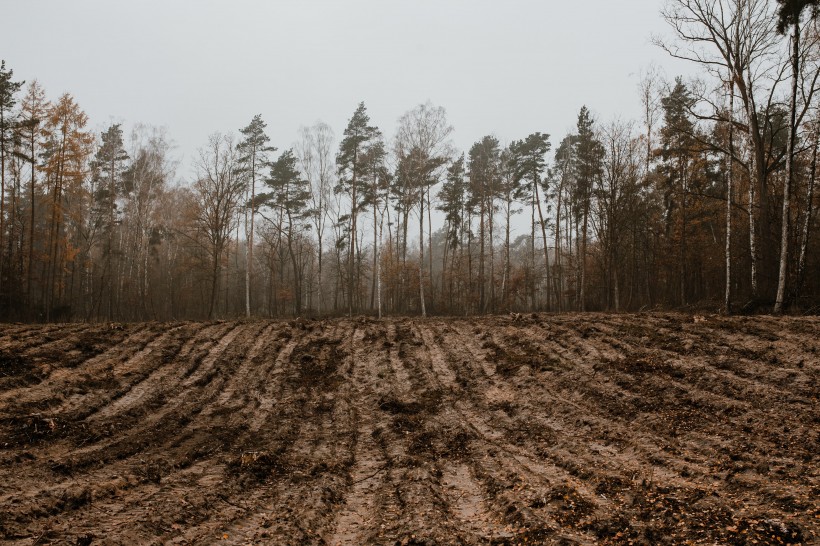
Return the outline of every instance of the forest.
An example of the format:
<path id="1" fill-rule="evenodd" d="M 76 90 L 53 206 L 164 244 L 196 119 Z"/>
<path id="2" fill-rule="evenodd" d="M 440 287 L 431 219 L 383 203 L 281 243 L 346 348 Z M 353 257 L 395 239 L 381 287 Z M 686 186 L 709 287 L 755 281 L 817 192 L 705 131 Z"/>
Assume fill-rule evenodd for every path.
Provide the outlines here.
<path id="1" fill-rule="evenodd" d="M 545 119 L 543 130 L 503 143 L 496 135 L 479 135 L 468 151 L 455 149 L 445 108 L 426 101 L 410 109 L 397 121 L 395 134 L 384 135 L 363 102 L 353 106 L 347 127 L 333 128 L 321 122 L 303 128 L 291 144 L 270 142 L 262 115 L 204 138 L 189 179 L 181 176 L 167 130 L 136 123 L 127 131 L 117 123 L 98 134 L 73 95 L 50 96 L 38 81 L 21 82 L 3 60 L 0 77 L 0 321 L 122 321 L 323 315 L 469 315 L 542 311 L 631 311 L 666 308 L 735 312 L 812 313 L 820 306 L 820 246 L 815 185 L 820 124 L 817 96 L 820 56 L 817 1 L 667 0 L 661 11 L 673 38 L 654 41 L 672 57 L 692 61 L 699 72 L 697 78 L 664 77 L 655 69 L 645 69 L 635 94 L 643 115 L 634 121 L 594 114 L 594 105 L 580 106 L 574 131 L 555 136 Z"/>

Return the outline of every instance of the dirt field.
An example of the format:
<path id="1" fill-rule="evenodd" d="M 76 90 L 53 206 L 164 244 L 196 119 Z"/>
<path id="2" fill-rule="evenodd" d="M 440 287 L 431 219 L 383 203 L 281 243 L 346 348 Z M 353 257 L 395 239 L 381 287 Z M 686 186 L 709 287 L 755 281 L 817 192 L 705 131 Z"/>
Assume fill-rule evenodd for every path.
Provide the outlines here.
<path id="1" fill-rule="evenodd" d="M 360 319 L 108 325 L 0 326 L 0 540 L 13 544 L 200 544 L 204 543 L 339 544 L 811 544 L 820 541 L 820 320 L 813 318 L 729 318 L 663 314 L 633 315 L 533 315 L 468 319 Z"/>

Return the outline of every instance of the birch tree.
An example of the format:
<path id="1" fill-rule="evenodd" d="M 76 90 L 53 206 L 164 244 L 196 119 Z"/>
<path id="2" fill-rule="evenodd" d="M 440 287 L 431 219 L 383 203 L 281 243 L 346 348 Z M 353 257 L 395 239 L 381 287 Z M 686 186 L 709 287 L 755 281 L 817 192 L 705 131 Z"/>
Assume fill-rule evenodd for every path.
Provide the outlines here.
<path id="1" fill-rule="evenodd" d="M 331 206 L 333 186 L 333 159 L 331 153 L 333 142 L 333 132 L 329 125 L 323 122 L 318 122 L 309 128 L 305 127 L 300 129 L 300 139 L 296 148 L 296 153 L 299 158 L 303 175 L 308 182 L 311 188 L 310 218 L 313 226 L 317 245 L 317 271 L 315 277 L 317 297 L 317 309 L 321 312 L 324 308 L 325 302 L 324 293 L 324 246 L 325 234 L 329 221 L 332 225 L 334 220 L 331 214 Z"/>
<path id="2" fill-rule="evenodd" d="M 777 53 L 776 19 L 770 0 L 667 0 L 661 14 L 673 30 L 674 42 L 655 38 L 655 42 L 674 57 L 697 63 L 717 81 L 723 81 L 728 74 L 737 91 L 737 96 L 745 113 L 745 124 L 738 126 L 745 132 L 749 156 L 744 162 L 750 178 L 748 201 L 749 227 L 749 245 L 751 257 L 751 282 L 753 297 L 774 295 L 774 284 L 771 279 L 775 263 L 775 250 L 770 213 L 771 190 L 768 178 L 772 165 L 766 162 L 766 113 L 771 111 L 777 85 L 782 79 L 782 64 Z M 716 108 L 712 108 L 708 115 L 710 119 L 726 121 Z M 758 261 L 763 263 L 763 283 L 758 282 Z"/>
<path id="3" fill-rule="evenodd" d="M 789 128 L 788 145 L 786 159 L 786 174 L 783 195 L 783 202 L 781 228 L 780 253 L 777 288 L 774 310 L 775 313 L 782 313 L 784 306 L 789 256 L 789 237 L 791 198 L 792 189 L 795 175 L 794 170 L 795 149 L 798 127 L 798 91 L 801 68 L 801 18 L 805 9 L 810 7 L 810 19 L 816 18 L 820 1 L 816 0 L 778 0 L 780 7 L 778 13 L 777 32 L 784 35 L 788 27 L 791 31 L 790 43 L 791 47 L 790 59 L 791 71 L 791 89 L 789 97 Z M 806 103 L 810 103 L 814 87 L 813 80 Z"/>
<path id="4" fill-rule="evenodd" d="M 441 168 L 449 161 L 452 155 L 452 148 L 449 137 L 454 128 L 447 121 L 445 108 L 436 107 L 428 101 L 407 112 L 400 118 L 395 143 L 395 154 L 399 161 L 412 156 L 415 167 L 413 171 L 417 175 L 413 184 L 413 191 L 417 194 L 416 202 L 418 206 L 420 246 L 419 284 L 422 315 L 426 316 L 424 289 L 424 234 L 425 206 L 427 211 L 428 231 L 428 268 L 431 292 L 433 288 L 432 263 L 431 204 L 430 200 L 431 190 L 438 182 Z M 432 292 L 429 298 L 433 299 Z"/>

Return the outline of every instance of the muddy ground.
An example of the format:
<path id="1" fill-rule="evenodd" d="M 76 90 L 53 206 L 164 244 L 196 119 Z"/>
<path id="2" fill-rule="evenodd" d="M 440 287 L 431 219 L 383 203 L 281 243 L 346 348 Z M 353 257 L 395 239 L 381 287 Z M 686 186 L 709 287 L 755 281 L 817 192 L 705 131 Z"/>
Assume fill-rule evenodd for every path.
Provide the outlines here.
<path id="1" fill-rule="evenodd" d="M 817 318 L 725 317 L 669 314 L 632 315 L 536 315 L 459 319 L 366 319 L 0 326 L 0 541 L 12 544 L 450 544 L 816 544 L 820 538 L 820 322 Z"/>

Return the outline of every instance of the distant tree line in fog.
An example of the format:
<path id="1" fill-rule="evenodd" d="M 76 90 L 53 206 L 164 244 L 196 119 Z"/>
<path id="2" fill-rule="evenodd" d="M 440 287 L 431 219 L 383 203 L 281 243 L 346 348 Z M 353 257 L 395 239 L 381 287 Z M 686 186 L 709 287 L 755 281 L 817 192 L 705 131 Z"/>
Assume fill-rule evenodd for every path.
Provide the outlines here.
<path id="1" fill-rule="evenodd" d="M 724 310 L 813 310 L 820 302 L 820 248 L 815 184 L 820 120 L 816 94 L 820 72 L 820 47 L 815 2 L 752 0 L 667 0 L 662 12 L 673 32 L 672 40 L 656 42 L 672 55 L 700 65 L 702 78 L 666 80 L 652 69 L 643 74 L 638 93 L 643 115 L 638 121 L 602 121 L 582 106 L 575 130 L 554 142 L 542 131 L 505 143 L 492 135 L 482 136 L 465 152 L 454 149 L 445 109 L 427 102 L 401 116 L 395 134 L 387 138 L 359 103 L 339 137 L 323 122 L 301 130 L 292 149 L 276 149 L 266 134 L 266 122 L 257 115 L 235 136 L 215 133 L 199 151 L 193 180 L 179 184 L 165 130 L 137 125 L 127 134 L 115 123 L 100 134 L 90 132 L 86 114 L 69 93 L 50 100 L 38 82 L 19 82 L 3 62 L 0 73 L 0 319 L 41 321 L 170 319 L 321 314 L 474 314 L 531 311 L 631 311 L 648 308 L 705 305 Z"/>

